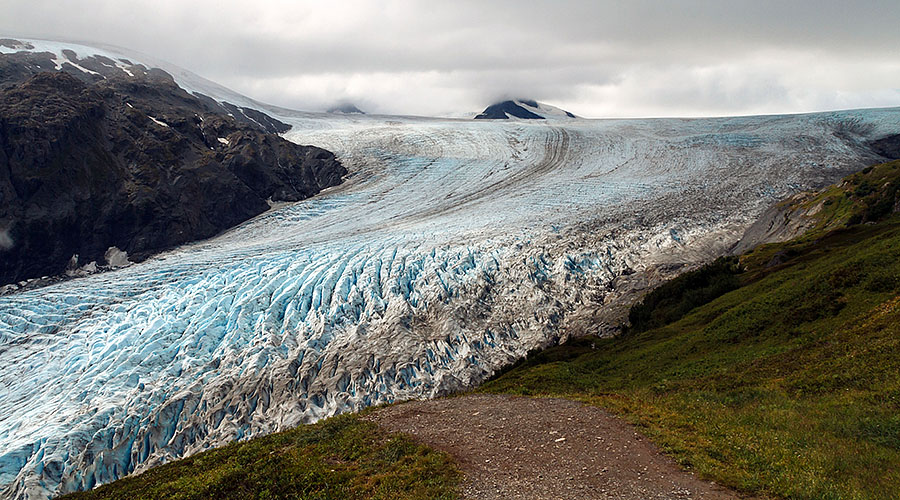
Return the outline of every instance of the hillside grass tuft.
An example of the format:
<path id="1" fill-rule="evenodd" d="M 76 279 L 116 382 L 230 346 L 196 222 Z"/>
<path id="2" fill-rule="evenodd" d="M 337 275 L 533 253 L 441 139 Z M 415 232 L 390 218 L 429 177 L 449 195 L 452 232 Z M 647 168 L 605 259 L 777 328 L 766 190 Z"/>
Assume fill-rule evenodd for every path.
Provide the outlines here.
<path id="1" fill-rule="evenodd" d="M 330 499 L 457 499 L 456 489 L 460 475 L 449 455 L 429 449 L 403 435 L 389 434 L 355 414 L 333 417 L 312 425 L 304 425 L 291 430 L 225 446 L 151 469 L 141 474 L 127 477 L 87 492 L 77 493 L 61 497 L 67 500 L 166 499 L 191 500 L 198 499 L 296 499 L 307 500 Z"/>

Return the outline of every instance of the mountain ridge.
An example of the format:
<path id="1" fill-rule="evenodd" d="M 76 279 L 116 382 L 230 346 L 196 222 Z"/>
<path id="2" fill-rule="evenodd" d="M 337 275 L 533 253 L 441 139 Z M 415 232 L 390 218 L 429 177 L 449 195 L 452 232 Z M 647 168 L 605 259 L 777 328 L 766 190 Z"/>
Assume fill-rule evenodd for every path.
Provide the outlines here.
<path id="1" fill-rule="evenodd" d="M 489 106 L 481 113 L 475 116 L 474 119 L 514 119 L 533 120 L 577 118 L 575 115 L 567 111 L 529 99 L 517 99 L 515 100 L 507 100 L 495 103 Z"/>
<path id="2" fill-rule="evenodd" d="M 4 87 L 0 92 L 0 173 L 0 225 L 7 243 L 0 248 L 0 286 L 48 276 L 57 276 L 88 264 L 88 271 L 114 264 L 106 258 L 111 248 L 128 253 L 132 260 L 190 241 L 209 237 L 270 209 L 267 201 L 299 201 L 338 183 L 346 171 L 327 150 L 292 144 L 272 134 L 290 127 L 249 107 L 242 112 L 227 103 L 215 105 L 184 93 L 164 71 L 149 69 L 140 74 L 138 65 L 129 65 L 131 76 L 111 73 L 123 69 L 98 59 L 77 59 L 77 64 L 110 69 L 108 75 L 65 67 L 45 73 L 51 61 L 46 54 L 23 57 L 0 55 Z"/>

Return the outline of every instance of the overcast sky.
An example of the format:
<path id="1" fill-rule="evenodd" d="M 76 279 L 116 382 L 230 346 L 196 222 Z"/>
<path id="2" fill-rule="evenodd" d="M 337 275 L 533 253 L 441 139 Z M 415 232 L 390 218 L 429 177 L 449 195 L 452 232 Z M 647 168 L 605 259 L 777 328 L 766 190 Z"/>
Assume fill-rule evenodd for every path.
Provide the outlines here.
<path id="1" fill-rule="evenodd" d="M 431 115 L 476 111 L 501 98 L 522 96 L 554 104 L 586 117 L 695 116 L 793 112 L 900 105 L 900 1 L 804 0 L 692 1 L 439 1 L 139 0 L 0 0 L 0 32 L 17 36 L 52 37 L 117 45 L 164 59 L 263 102 L 299 109 L 318 110 L 340 101 L 350 101 L 370 112 Z"/>

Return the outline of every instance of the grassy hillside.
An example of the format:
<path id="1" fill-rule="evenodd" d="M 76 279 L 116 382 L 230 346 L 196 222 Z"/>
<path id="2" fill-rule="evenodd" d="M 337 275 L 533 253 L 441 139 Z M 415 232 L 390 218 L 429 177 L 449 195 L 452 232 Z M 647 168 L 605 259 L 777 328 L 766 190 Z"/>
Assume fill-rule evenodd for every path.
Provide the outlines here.
<path id="1" fill-rule="evenodd" d="M 431 450 L 400 435 L 389 435 L 370 422 L 363 420 L 357 415 L 343 415 L 288 431 L 226 446 L 155 468 L 136 476 L 128 477 L 90 491 L 61 497 L 69 500 L 96 499 L 293 499 L 455 499 L 459 473 L 448 455 Z"/>
<path id="2" fill-rule="evenodd" d="M 762 246 L 734 261 L 725 260 L 674 281 L 633 309 L 631 318 L 639 321 L 627 334 L 612 340 L 581 339 L 537 354 L 482 387 L 483 391 L 535 395 L 563 395 L 603 406 L 627 417 L 682 463 L 711 478 L 746 491 L 797 499 L 895 499 L 900 493 L 900 221 L 897 216 L 900 161 L 862 171 L 803 203 L 821 204 L 815 228 L 801 238 L 785 243 Z"/>

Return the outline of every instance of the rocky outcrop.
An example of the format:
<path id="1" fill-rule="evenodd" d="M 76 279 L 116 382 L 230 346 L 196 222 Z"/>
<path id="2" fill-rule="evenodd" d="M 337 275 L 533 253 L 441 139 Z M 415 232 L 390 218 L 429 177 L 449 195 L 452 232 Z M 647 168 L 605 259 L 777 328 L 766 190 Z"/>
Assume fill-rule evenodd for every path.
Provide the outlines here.
<path id="1" fill-rule="evenodd" d="M 474 117 L 477 119 L 507 119 L 511 116 L 523 119 L 544 119 L 544 117 L 533 112 L 513 101 L 508 100 L 502 102 L 496 103 L 489 106 L 480 114 Z M 538 108 L 535 104 L 534 108 Z"/>
<path id="2" fill-rule="evenodd" d="M 870 142 L 869 145 L 874 152 L 890 160 L 900 159 L 900 134 L 894 134 Z"/>
<path id="3" fill-rule="evenodd" d="M 729 253 L 733 255 L 741 255 L 762 244 L 788 241 L 802 234 L 816 224 L 817 220 L 813 217 L 822 208 L 820 204 L 808 209 L 802 204 L 813 197 L 818 193 L 798 193 L 788 199 L 770 206 L 751 226 L 747 228 L 740 240 L 736 243 Z"/>
<path id="4" fill-rule="evenodd" d="M 79 263 L 101 262 L 111 246 L 126 251 L 131 259 L 141 259 L 154 252 L 197 239 L 207 238 L 269 209 L 269 201 L 297 201 L 339 183 L 346 171 L 330 152 L 319 148 L 296 145 L 270 133 L 263 124 L 241 123 L 229 115 L 211 113 L 208 104 L 184 92 L 165 72 L 150 72 L 130 78 L 104 78 L 88 83 L 64 71 L 36 74 L 0 92 L 0 244 L 0 285 L 63 272 L 77 253 Z"/>
<path id="5" fill-rule="evenodd" d="M 514 118 L 534 120 L 541 120 L 549 118 L 565 119 L 570 118 L 576 118 L 576 116 L 570 112 L 529 99 L 520 99 L 516 100 L 508 100 L 496 103 L 489 106 L 481 113 L 474 117 L 476 119 L 507 119 Z"/>
<path id="6" fill-rule="evenodd" d="M 817 192 L 800 192 L 771 206 L 747 230 L 731 250 L 731 255 L 742 255 L 760 244 L 785 242 L 809 231 L 823 232 L 862 223 L 874 223 L 900 212 L 900 176 L 897 172 L 900 162 L 895 161 L 867 167 L 845 179 L 840 183 Z M 900 135 L 892 135 L 868 142 L 866 146 L 879 155 L 889 158 L 892 147 L 896 149 Z"/>

